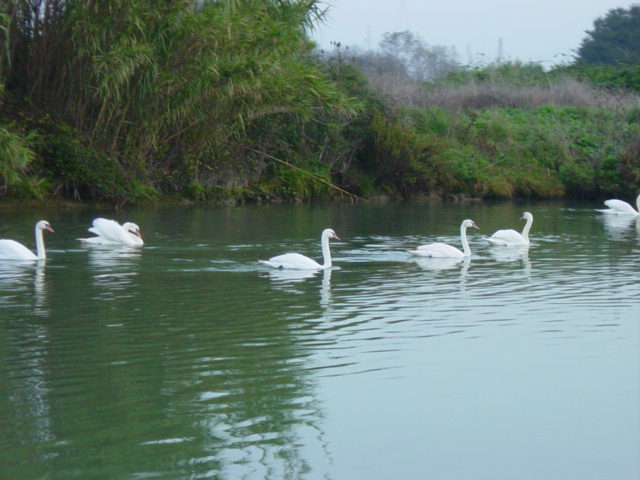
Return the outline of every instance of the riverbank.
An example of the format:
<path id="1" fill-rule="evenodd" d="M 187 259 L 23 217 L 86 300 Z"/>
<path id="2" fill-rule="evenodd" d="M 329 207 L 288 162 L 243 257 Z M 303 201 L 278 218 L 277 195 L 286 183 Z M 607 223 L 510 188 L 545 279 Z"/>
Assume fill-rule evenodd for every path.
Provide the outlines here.
<path id="1" fill-rule="evenodd" d="M 17 5 L 10 18 L 15 29 L 6 58 L 0 57 L 0 198 L 107 202 L 119 207 L 161 201 L 174 196 L 180 201 L 230 204 L 328 201 L 347 197 L 409 199 L 416 197 L 468 195 L 473 198 L 593 198 L 634 195 L 640 182 L 640 102 L 633 68 L 610 68 L 606 77 L 589 77 L 587 68 L 547 70 L 536 64 L 501 63 L 480 68 L 459 66 L 434 77 L 416 78 L 401 57 L 345 56 L 339 47 L 334 53 L 316 52 L 301 26 L 312 24 L 318 11 L 316 2 L 292 2 L 264 9 L 252 1 L 227 10 L 220 2 L 208 2 L 199 9 L 165 9 L 153 2 L 144 5 L 126 0 L 120 16 L 98 1 L 90 12 L 61 4 L 60 15 L 43 18 L 42 42 L 52 48 L 27 59 L 15 45 L 32 45 L 31 27 Z M 218 26 L 234 24 L 234 36 Z M 395 65 L 393 74 L 374 66 Z M 628 83 L 611 82 L 625 77 Z"/>

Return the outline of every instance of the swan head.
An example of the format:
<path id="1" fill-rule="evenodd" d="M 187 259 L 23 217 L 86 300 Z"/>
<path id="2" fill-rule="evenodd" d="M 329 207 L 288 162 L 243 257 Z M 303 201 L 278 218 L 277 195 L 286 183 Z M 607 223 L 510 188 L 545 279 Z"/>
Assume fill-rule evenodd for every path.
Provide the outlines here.
<path id="1" fill-rule="evenodd" d="M 127 222 L 122 225 L 122 226 L 125 230 L 141 238 L 141 234 L 139 226 L 136 224 L 131 222 Z"/>
<path id="2" fill-rule="evenodd" d="M 467 219 L 463 221 L 461 227 L 465 229 L 470 227 L 472 228 L 479 229 L 479 227 L 475 224 L 473 220 L 469 219 Z"/>
<path id="3" fill-rule="evenodd" d="M 332 228 L 326 228 L 322 233 L 322 237 L 324 238 L 341 240 Z"/>
<path id="4" fill-rule="evenodd" d="M 44 230 L 54 233 L 54 231 L 49 222 L 45 220 L 41 220 L 36 223 L 36 229 L 41 231 Z"/>
<path id="5" fill-rule="evenodd" d="M 520 220 L 522 220 L 529 221 L 533 219 L 533 215 L 529 212 L 527 211 L 525 211 L 520 218 Z"/>

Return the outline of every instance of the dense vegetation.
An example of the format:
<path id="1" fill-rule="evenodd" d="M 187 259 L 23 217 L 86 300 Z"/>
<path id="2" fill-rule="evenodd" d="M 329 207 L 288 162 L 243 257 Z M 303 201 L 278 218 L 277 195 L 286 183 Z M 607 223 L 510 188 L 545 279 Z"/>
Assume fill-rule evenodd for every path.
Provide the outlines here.
<path id="1" fill-rule="evenodd" d="M 318 0 L 288 0 L 8 0 L 0 5 L 0 197 L 60 197 L 125 203 L 171 195 L 195 199 L 254 201 L 323 198 L 345 195 L 336 186 L 363 197 L 465 194 L 485 197 L 634 195 L 640 182 L 640 62 L 630 54 L 593 62 L 589 53 L 614 41 L 617 26 L 638 41 L 640 20 L 638 8 L 612 10 L 584 40 L 576 61 L 548 72 L 533 64 L 508 63 L 476 67 L 459 65 L 450 49 L 430 46 L 409 32 L 386 34 L 379 52 L 356 52 L 337 44 L 332 52 L 316 52 L 307 35 L 323 14 Z"/>

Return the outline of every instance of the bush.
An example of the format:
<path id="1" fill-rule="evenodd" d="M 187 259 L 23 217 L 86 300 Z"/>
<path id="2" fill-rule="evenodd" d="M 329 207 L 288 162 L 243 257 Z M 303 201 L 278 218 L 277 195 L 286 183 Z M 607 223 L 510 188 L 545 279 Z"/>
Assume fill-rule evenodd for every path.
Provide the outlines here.
<path id="1" fill-rule="evenodd" d="M 49 179 L 55 193 L 70 198 L 81 200 L 110 200 L 119 203 L 127 203 L 149 198 L 155 195 L 155 191 L 150 187 L 135 179 L 128 179 L 125 171 L 117 163 L 106 155 L 85 147 L 80 139 L 80 135 L 72 128 L 62 123 L 55 124 L 45 119 L 39 123 L 32 136 L 33 149 L 38 156 L 33 166 L 39 173 Z"/>
<path id="2" fill-rule="evenodd" d="M 35 157 L 35 153 L 27 144 L 29 139 L 22 136 L 6 126 L 0 126 L 0 177 L 3 183 L 0 191 L 5 191 L 2 193 L 12 193 L 20 197 L 33 198 L 42 198 L 46 192 L 46 182 L 37 178 L 29 176 L 27 172 Z"/>
<path id="3" fill-rule="evenodd" d="M 408 118 L 420 140 L 433 146 L 431 161 L 432 171 L 437 173 L 437 185 L 451 191 L 468 193 L 491 197 L 510 197 L 516 195 L 551 197 L 563 195 L 596 196 L 603 192 L 632 194 L 637 187 L 640 168 L 640 127 L 635 120 L 638 113 L 632 110 L 622 112 L 608 109 L 546 106 L 535 110 L 495 109 L 453 113 L 438 109 L 415 109 L 408 111 Z"/>

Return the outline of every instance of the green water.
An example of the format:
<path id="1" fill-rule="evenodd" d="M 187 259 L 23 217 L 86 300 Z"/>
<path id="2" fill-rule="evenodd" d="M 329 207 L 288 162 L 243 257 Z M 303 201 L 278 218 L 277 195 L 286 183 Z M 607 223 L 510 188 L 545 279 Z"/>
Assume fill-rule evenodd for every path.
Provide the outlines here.
<path id="1" fill-rule="evenodd" d="M 33 223 L 43 217 L 51 222 L 57 233 L 46 234 L 47 262 L 39 265 L 0 264 L 0 479 L 413 479 L 636 479 L 640 471 L 640 221 L 603 218 L 592 204 L 477 204 L 420 206 L 301 206 L 147 209 L 118 212 L 55 209 L 0 212 L 0 234 L 33 247 Z M 96 215 L 139 223 L 146 243 L 142 250 L 84 247 L 78 241 Z M 332 242 L 333 270 L 313 273 L 270 271 L 256 260 L 295 250 L 321 261 L 319 234 L 324 227 L 333 227 L 343 240 Z M 405 250 L 430 241 L 444 241 L 459 246 L 458 228 L 462 218 L 473 218 L 482 231 L 468 232 L 473 256 L 465 262 L 445 264 L 413 259 Z M 520 228 L 519 215 L 525 209 L 533 212 L 532 244 L 527 251 L 490 247 L 481 238 L 500 228 Z"/>

